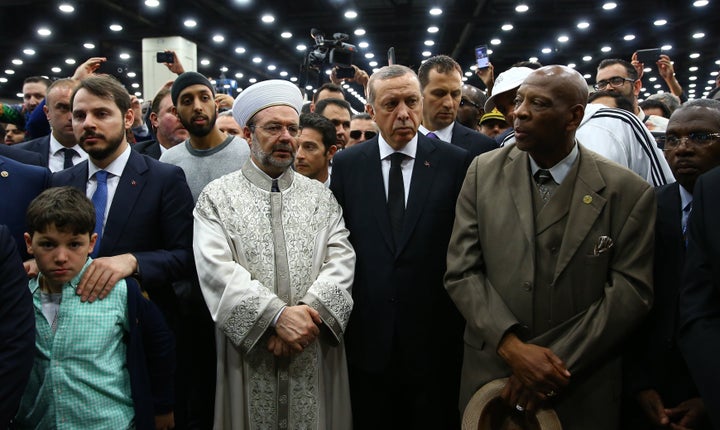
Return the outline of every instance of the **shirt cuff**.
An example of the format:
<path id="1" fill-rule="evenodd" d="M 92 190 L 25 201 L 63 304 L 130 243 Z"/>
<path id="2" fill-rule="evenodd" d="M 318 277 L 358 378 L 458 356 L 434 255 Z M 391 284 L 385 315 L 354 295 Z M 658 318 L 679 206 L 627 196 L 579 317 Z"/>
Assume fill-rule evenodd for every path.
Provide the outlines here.
<path id="1" fill-rule="evenodd" d="M 272 327 L 275 327 L 279 318 L 286 307 L 287 306 L 283 306 L 277 313 L 273 319 L 272 323 L 271 324 Z"/>

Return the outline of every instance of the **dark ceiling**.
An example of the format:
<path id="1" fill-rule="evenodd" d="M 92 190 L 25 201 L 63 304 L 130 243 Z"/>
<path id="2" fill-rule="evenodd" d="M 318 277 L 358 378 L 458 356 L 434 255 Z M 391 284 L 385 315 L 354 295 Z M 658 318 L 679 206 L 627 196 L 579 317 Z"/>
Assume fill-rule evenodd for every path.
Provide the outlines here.
<path id="1" fill-rule="evenodd" d="M 280 72 L 287 72 L 284 78 L 296 77 L 299 84 L 304 78 L 300 71 L 305 54 L 295 48 L 300 43 L 312 48 L 311 28 L 321 29 L 329 36 L 336 32 L 348 33 L 351 44 L 368 43 L 367 48 L 359 48 L 354 63 L 367 71 L 387 64 L 387 49 L 394 46 L 397 62 L 416 68 L 424 58 L 423 52 L 452 55 L 468 73 L 468 83 L 483 87 L 478 78 L 471 73 L 475 45 L 487 43 L 492 52 L 490 57 L 497 74 L 515 62 L 535 57 L 543 64 L 572 64 L 593 83 L 596 65 L 601 59 L 615 57 L 628 59 L 636 49 L 672 46 L 666 52 L 674 61 L 678 79 L 690 94 L 700 98 L 720 68 L 720 31 L 710 22 L 717 22 L 719 7 L 712 0 L 702 7 L 692 0 L 614 1 L 616 8 L 607 10 L 602 6 L 609 1 L 469 0 L 373 0 L 353 1 L 331 0 L 278 1 L 236 0 L 155 0 L 158 6 L 151 8 L 152 0 L 43 1 L 27 0 L 0 0 L 0 27 L 4 36 L 0 40 L 0 97 L 18 100 L 24 77 L 41 74 L 53 77 L 69 77 L 76 66 L 91 56 L 105 56 L 114 61 L 125 63 L 136 77 L 123 76 L 122 80 L 132 92 L 143 92 L 146 97 L 157 89 L 142 89 L 141 41 L 144 37 L 181 36 L 197 44 L 199 60 L 210 60 L 208 65 L 198 64 L 198 71 L 210 77 L 219 77 L 224 65 L 227 78 L 243 75 L 236 80 L 241 88 L 250 85 L 249 79 L 262 80 L 281 77 Z M 648 93 L 666 90 L 653 67 L 643 80 Z M 271 24 L 262 23 L 260 16 L 271 13 L 275 19 Z M 43 26 L 51 31 L 50 36 L 40 36 L 37 31 Z M 73 6 L 73 13 L 60 12 L 61 4 Z M 345 12 L 350 9 L 358 13 L 355 19 L 345 18 Z M 520 13 L 514 9 L 520 4 L 528 5 L 528 12 Z M 115 32 L 109 29 L 110 24 L 121 24 L 123 31 Z M 189 18 L 198 24 L 192 29 L 183 24 Z M 441 15 L 430 15 L 433 6 L 442 9 Z M 214 42 L 213 35 L 224 35 L 224 42 Z M 582 30 L 576 25 L 583 20 L 590 26 Z M 288 39 L 280 36 L 284 30 L 293 34 Z M 562 34 L 570 38 L 566 43 L 557 40 Z M 235 52 L 236 46 L 246 48 L 242 55 Z M 362 37 L 354 33 L 359 28 L 366 30 Z M 430 26 L 437 26 L 437 33 L 427 32 Z M 95 45 L 91 50 L 83 46 L 87 41 Z M 121 53 L 130 54 L 130 59 L 119 59 Z M 502 30 L 504 24 L 512 24 L 512 30 Z M 654 25 L 659 18 L 667 22 L 663 25 Z M 65 64 L 70 57 L 76 61 L 75 65 Z M 251 60 L 256 56 L 263 58 L 259 64 Z M 495 38 L 501 41 L 497 46 L 489 43 Z M 605 46 L 612 48 L 608 53 L 600 50 Z M 35 50 L 33 55 L 25 54 L 26 49 Z"/>

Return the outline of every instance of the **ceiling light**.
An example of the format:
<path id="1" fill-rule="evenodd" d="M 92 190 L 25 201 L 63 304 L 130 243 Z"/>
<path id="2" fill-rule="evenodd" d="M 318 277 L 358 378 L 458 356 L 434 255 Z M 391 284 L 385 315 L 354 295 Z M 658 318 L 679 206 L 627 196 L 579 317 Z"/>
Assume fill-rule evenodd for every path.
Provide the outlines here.
<path id="1" fill-rule="evenodd" d="M 439 30 L 440 29 L 436 26 L 430 26 L 432 27 L 428 27 L 427 32 L 432 33 L 437 33 Z"/>
<path id="2" fill-rule="evenodd" d="M 583 61 L 588 62 L 592 60 L 592 56 L 588 55 L 582 57 Z"/>
<path id="3" fill-rule="evenodd" d="M 301 51 L 305 51 L 307 48 L 307 46 L 303 44 L 299 44 L 296 46 L 296 50 Z"/>
<path id="4" fill-rule="evenodd" d="M 691 72 L 694 72 L 698 70 L 698 67 L 696 66 L 692 66 L 691 68 L 690 66 L 688 70 Z"/>
<path id="5" fill-rule="evenodd" d="M 5 74 L 12 75 L 16 72 L 15 71 L 11 69 L 6 69 L 4 72 Z M 21 96 L 22 98 L 22 95 Z"/>
<path id="6" fill-rule="evenodd" d="M 243 76 L 243 73 L 239 72 L 235 74 L 235 77 L 239 79 L 243 78 L 244 74 Z"/>
<path id="7" fill-rule="evenodd" d="M 240 54 L 244 54 L 246 51 L 247 50 L 243 47 L 239 46 L 234 49 L 235 53 Z"/>
<path id="8" fill-rule="evenodd" d="M 557 38 L 557 40 L 558 42 L 563 43 L 567 43 L 569 41 L 569 37 L 566 35 L 562 35 Z"/>
<path id="9" fill-rule="evenodd" d="M 689 58 L 695 59 L 700 57 L 700 54 L 698 53 L 691 53 L 689 56 Z"/>
<path id="10" fill-rule="evenodd" d="M 567 67 L 572 68 L 574 69 L 576 66 L 576 64 L 574 63 L 569 63 L 568 62 Z"/>
<path id="11" fill-rule="evenodd" d="M 601 49 L 602 52 L 606 53 L 611 51 L 613 49 L 609 46 L 603 46 Z"/>
<path id="12" fill-rule="evenodd" d="M 697 77 L 695 76 L 691 76 L 687 78 L 689 79 L 687 80 L 693 81 L 697 80 Z"/>
<path id="13" fill-rule="evenodd" d="M 590 24 L 591 23 L 584 21 L 580 21 L 582 22 L 578 22 L 576 26 L 577 26 L 578 29 L 585 29 L 589 28 Z"/>
<path id="14" fill-rule="evenodd" d="M 505 24 L 500 28 L 504 31 L 509 31 L 513 29 L 514 28 L 512 24 Z"/>
<path id="15" fill-rule="evenodd" d="M 441 9 L 437 7 L 434 7 L 429 10 L 429 14 L 435 16 L 441 15 L 443 13 L 442 9 Z"/>
<path id="16" fill-rule="evenodd" d="M 58 7 L 59 10 L 64 13 L 70 13 L 74 12 L 75 8 L 70 4 L 68 3 L 61 3 Z"/>
<path id="17" fill-rule="evenodd" d="M 226 66 L 222 66 L 219 70 L 224 73 L 228 71 L 229 70 Z"/>
<path id="18" fill-rule="evenodd" d="M 271 64 L 272 65 L 268 65 L 267 68 L 270 71 L 275 71 L 277 67 L 276 66 Z"/>
<path id="19" fill-rule="evenodd" d="M 659 84 L 655 84 L 653 87 L 653 88 L 658 89 L 660 89 L 662 86 Z"/>
<path id="20" fill-rule="evenodd" d="M 354 33 L 357 36 L 362 36 L 366 34 L 366 31 L 364 29 L 360 28 L 359 28 L 355 30 Z"/>
<path id="21" fill-rule="evenodd" d="M 136 73 L 134 72 L 128 72 L 127 75 L 127 77 L 132 78 L 136 77 Z"/>
<path id="22" fill-rule="evenodd" d="M 57 67 L 52 67 L 51 70 L 54 73 L 61 73 L 61 68 Z"/>
<path id="23" fill-rule="evenodd" d="M 626 41 L 630 41 L 635 39 L 635 35 L 631 34 L 628 34 L 623 37 L 623 39 Z"/>
<path id="24" fill-rule="evenodd" d="M 370 67 L 376 67 L 378 64 L 378 62 L 376 61 L 370 61 L 369 64 Z"/>
<path id="25" fill-rule="evenodd" d="M 257 81 L 257 79 L 255 78 L 250 78 L 248 81 L 251 83 L 256 83 Z"/>
<path id="26" fill-rule="evenodd" d="M 151 7 L 154 8 L 159 6 L 160 4 L 161 3 L 157 0 L 145 0 L 145 4 L 147 7 Z"/>
<path id="27" fill-rule="evenodd" d="M 219 43 L 223 42 L 225 40 L 224 36 L 220 34 L 215 34 L 217 35 L 214 35 L 212 39 L 213 39 L 214 42 Z"/>
<path id="28" fill-rule="evenodd" d="M 140 91 L 136 92 L 133 94 L 137 97 L 141 97 L 142 96 L 142 92 L 138 92 Z M 141 99 L 138 100 L 142 103 L 144 101 Z"/>
<path id="29" fill-rule="evenodd" d="M 130 58 L 130 55 L 127 53 L 121 53 L 119 56 L 120 59 L 126 60 Z"/>
<path id="30" fill-rule="evenodd" d="M 667 20 L 663 19 L 658 19 L 654 21 L 654 25 L 657 26 L 662 26 L 666 24 L 667 24 Z"/>
<path id="31" fill-rule="evenodd" d="M 434 41 L 430 40 L 426 40 L 425 42 L 424 40 L 424 45 L 427 46 L 432 46 L 436 43 Z"/>
<path id="32" fill-rule="evenodd" d="M 130 85 L 134 88 L 138 88 L 141 86 L 137 83 L 133 83 Z"/>
<path id="33" fill-rule="evenodd" d="M 204 66 L 208 66 L 210 63 L 211 62 L 207 59 L 202 59 L 200 62 L 200 64 Z"/>
<path id="34" fill-rule="evenodd" d="M 269 24 L 274 22 L 275 21 L 275 17 L 273 15 L 269 14 L 266 14 L 261 17 L 261 21 L 264 23 Z"/>
<path id="35" fill-rule="evenodd" d="M 24 62 L 20 59 L 13 59 L 11 62 L 15 65 L 22 65 L 23 63 Z"/>
<path id="36" fill-rule="evenodd" d="M 370 52 L 369 52 L 365 54 L 365 58 L 369 59 L 374 58 L 374 54 Z"/>
<path id="37" fill-rule="evenodd" d="M 344 16 L 348 19 L 353 19 L 357 18 L 358 15 L 356 11 L 352 10 L 349 10 L 345 12 Z"/>
<path id="38" fill-rule="evenodd" d="M 40 36 L 46 37 L 52 34 L 51 30 L 45 27 L 42 27 L 38 29 L 37 32 Z"/>
<path id="39" fill-rule="evenodd" d="M 363 49 L 365 49 L 369 47 L 369 43 L 365 41 L 363 41 L 359 43 L 358 46 L 359 47 Z"/>
<path id="40" fill-rule="evenodd" d="M 298 78 L 294 76 L 290 78 L 290 81 L 293 82 L 297 82 Z"/>
<path id="41" fill-rule="evenodd" d="M 495 38 L 490 41 L 491 46 L 492 45 L 497 45 L 501 44 L 501 40 L 496 38 Z"/>
<path id="42" fill-rule="evenodd" d="M 466 71 L 464 75 L 468 77 L 472 76 L 473 74 L 473 72 L 469 71 L 467 73 Z"/>
<path id="43" fill-rule="evenodd" d="M 544 54 L 548 54 L 552 52 L 552 49 L 548 47 L 546 47 L 541 50 L 541 52 Z"/>
<path id="44" fill-rule="evenodd" d="M 705 37 L 705 33 L 701 32 L 699 32 L 694 34 L 691 36 L 695 39 L 700 39 L 704 37 Z"/>
<path id="45" fill-rule="evenodd" d="M 667 51 L 672 49 L 672 45 L 671 45 L 667 44 L 669 45 L 664 45 L 659 48 L 663 51 Z"/>
<path id="46" fill-rule="evenodd" d="M 83 44 L 83 46 L 87 49 L 94 49 L 95 47 L 95 45 L 92 43 L 88 42 Z"/>
<path id="47" fill-rule="evenodd" d="M 278 74 L 280 74 L 280 76 L 285 77 L 289 74 L 288 73 L 287 71 L 282 71 Z"/>
<path id="48" fill-rule="evenodd" d="M 291 38 L 292 37 L 292 33 L 288 31 L 285 31 L 281 33 L 281 37 L 287 39 Z"/>
<path id="49" fill-rule="evenodd" d="M 520 4 L 519 4 L 515 7 L 515 11 L 519 13 L 523 13 L 528 11 L 529 10 L 529 6 L 523 3 Z"/>
<path id="50" fill-rule="evenodd" d="M 605 10 L 612 10 L 616 8 L 617 6 L 617 4 L 613 2 L 607 2 L 601 7 Z"/>
<path id="51" fill-rule="evenodd" d="M 695 88 L 696 86 L 696 84 L 694 83 L 692 83 L 687 86 L 690 88 Z"/>
<path id="52" fill-rule="evenodd" d="M 708 5 L 710 1 L 706 0 L 696 0 L 693 4 L 693 6 L 698 7 L 703 7 Z"/>
<path id="53" fill-rule="evenodd" d="M 589 74 L 585 74 L 584 73 L 583 78 L 587 79 L 591 79 L 591 75 Z"/>
<path id="54" fill-rule="evenodd" d="M 528 60 L 528 61 L 533 62 L 537 62 L 539 61 L 538 57 L 530 57 Z"/>
<path id="55" fill-rule="evenodd" d="M 189 28 L 193 28 L 197 26 L 197 22 L 193 19 L 186 19 L 183 24 L 184 24 L 184 26 Z"/>
<path id="56" fill-rule="evenodd" d="M 262 62 L 262 58 L 258 56 L 254 57 L 253 56 L 252 62 L 256 64 L 258 64 Z"/>
<path id="57" fill-rule="evenodd" d="M 72 58 L 69 58 L 65 60 L 65 63 L 71 65 L 72 65 L 76 64 L 76 60 Z"/>
<path id="58" fill-rule="evenodd" d="M 648 73 L 649 73 L 653 70 L 649 67 L 645 67 L 643 70 L 643 72 Z"/>
<path id="59" fill-rule="evenodd" d="M 0 83 L 7 83 L 8 81 L 8 79 L 4 77 L 0 77 Z"/>
<path id="60" fill-rule="evenodd" d="M 423 57 L 429 57 L 433 54 L 429 51 L 423 51 L 422 54 Z"/>
<path id="61" fill-rule="evenodd" d="M 110 30 L 116 32 L 122 31 L 123 27 L 121 25 L 117 24 L 111 24 L 109 27 Z"/>
<path id="62" fill-rule="evenodd" d="M 650 82 L 654 82 L 658 79 L 655 77 L 650 77 L 649 80 Z"/>

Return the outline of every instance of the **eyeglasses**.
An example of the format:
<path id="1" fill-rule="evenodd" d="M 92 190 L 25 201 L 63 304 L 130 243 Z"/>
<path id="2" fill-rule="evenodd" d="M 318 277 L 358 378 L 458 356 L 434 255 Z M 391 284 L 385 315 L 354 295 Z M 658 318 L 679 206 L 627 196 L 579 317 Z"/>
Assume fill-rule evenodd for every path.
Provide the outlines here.
<path id="1" fill-rule="evenodd" d="M 686 146 L 703 147 L 708 146 L 713 143 L 716 139 L 720 138 L 720 133 L 715 133 L 698 132 L 694 133 L 689 133 L 687 136 L 679 137 L 672 135 L 664 137 L 664 151 L 673 150 L 680 146 L 683 141 Z"/>
<path id="2" fill-rule="evenodd" d="M 611 78 L 607 80 L 602 80 L 596 83 L 593 87 L 597 90 L 603 90 L 609 85 L 615 88 L 622 86 L 626 82 L 630 82 L 632 83 L 636 81 L 633 79 L 616 76 Z"/>
<path id="3" fill-rule="evenodd" d="M 479 110 L 482 110 L 480 106 L 477 104 L 469 100 L 462 98 L 461 99 L 459 106 L 464 106 L 468 104 L 474 107 Z"/>
<path id="4" fill-rule="evenodd" d="M 350 137 L 353 139 L 358 139 L 362 136 L 364 135 L 364 140 L 368 140 L 376 136 L 378 132 L 372 131 L 354 130 L 350 130 Z"/>
<path id="5" fill-rule="evenodd" d="M 293 124 L 289 125 L 285 125 L 277 123 L 272 123 L 265 125 L 261 126 L 257 125 L 252 125 L 248 127 L 254 132 L 256 128 L 260 128 L 270 135 L 275 136 L 281 135 L 283 130 L 287 129 L 289 136 L 296 137 L 299 133 L 300 129 L 298 125 Z"/>

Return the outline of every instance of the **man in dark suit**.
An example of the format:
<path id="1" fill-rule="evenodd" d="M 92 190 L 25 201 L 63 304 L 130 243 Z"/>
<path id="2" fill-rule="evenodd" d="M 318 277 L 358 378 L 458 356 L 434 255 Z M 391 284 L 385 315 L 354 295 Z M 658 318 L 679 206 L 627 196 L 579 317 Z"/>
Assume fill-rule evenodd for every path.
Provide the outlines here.
<path id="1" fill-rule="evenodd" d="M 497 143 L 492 139 L 455 121 L 461 100 L 462 92 L 462 69 L 454 59 L 444 55 L 439 55 L 426 59 L 418 70 L 418 76 L 421 86 L 423 97 L 423 108 L 422 125 L 419 130 L 428 137 L 433 137 L 450 143 L 467 150 L 473 157 L 498 147 Z"/>
<path id="2" fill-rule="evenodd" d="M 163 87 L 156 95 L 153 99 L 150 107 L 151 111 L 149 118 L 153 133 L 155 139 L 137 143 L 131 147 L 136 151 L 142 154 L 147 155 L 154 159 L 158 160 L 164 151 L 180 143 L 189 138 L 189 134 L 178 118 L 174 113 L 172 100 L 169 87 Z"/>
<path id="3" fill-rule="evenodd" d="M 130 276 L 138 278 L 142 287 L 160 308 L 177 337 L 177 351 L 182 351 L 183 338 L 177 331 L 177 300 L 171 282 L 187 279 L 192 274 L 192 217 L 193 201 L 183 171 L 178 167 L 159 162 L 131 150 L 126 138 L 126 129 L 132 125 L 134 115 L 130 105 L 130 98 L 125 89 L 111 76 L 99 76 L 84 79 L 72 95 L 73 127 L 78 140 L 89 156 L 88 160 L 73 167 L 54 174 L 52 178 L 52 186 L 70 185 L 86 192 L 96 206 L 98 242 L 94 260 L 85 273 L 77 287 L 83 301 L 104 298 L 119 279 Z M 184 371 L 182 354 L 178 353 L 175 420 L 180 426 L 184 425 Z"/>
<path id="4" fill-rule="evenodd" d="M 720 168 L 715 168 L 698 178 L 694 187 L 692 211 L 688 228 L 688 242 L 683 287 L 680 292 L 679 305 L 680 330 L 678 336 L 678 342 L 691 374 L 696 384 L 714 428 L 720 428 L 720 371 L 717 364 L 720 356 L 720 278 L 720 230 L 717 223 L 720 218 L 720 201 L 717 197 L 720 193 Z M 720 113 L 716 100 L 708 99 L 708 110 L 713 110 L 712 121 L 704 124 L 708 127 L 702 129 L 705 135 L 704 140 L 696 133 L 692 138 L 687 135 L 682 136 L 685 145 L 702 146 L 717 152 L 716 146 L 720 145 Z"/>
<path id="5" fill-rule="evenodd" d="M 354 429 L 408 428 L 458 428 L 459 414 L 457 404 L 461 358 L 463 321 L 442 286 L 447 246 L 454 216 L 454 205 L 471 156 L 466 151 L 416 132 L 422 113 L 422 97 L 417 76 L 407 67 L 396 65 L 382 68 L 370 77 L 367 109 L 380 129 L 380 135 L 335 154 L 331 188 L 343 209 L 345 220 L 357 258 L 353 289 L 354 306 L 348 327 L 347 344 Z"/>
<path id="6" fill-rule="evenodd" d="M 6 224 L 17 244 L 21 257 L 25 260 L 29 258 L 24 243 L 23 235 L 26 231 L 25 212 L 30 202 L 45 189 L 49 186 L 50 178 L 50 172 L 43 167 L 28 165 L 0 155 L 0 195 L 3 201 L 0 205 L 0 224 Z"/>
<path id="7" fill-rule="evenodd" d="M 41 155 L 45 166 L 53 172 L 59 171 L 77 164 L 86 159 L 87 155 L 77 142 L 72 127 L 70 104 L 70 97 L 78 82 L 72 79 L 61 79 L 52 83 L 49 87 L 43 108 L 51 128 L 51 134 L 28 141 L 17 145 L 17 148 L 35 152 Z"/>
<path id="8" fill-rule="evenodd" d="M 655 243 L 654 288 L 655 298 L 652 309 L 647 320 L 631 343 L 627 363 L 626 380 L 627 390 L 637 402 L 629 408 L 644 412 L 644 427 L 634 422 L 629 428 L 633 429 L 666 426 L 671 422 L 687 428 L 709 428 L 705 416 L 705 408 L 677 345 L 678 320 L 677 316 L 678 302 L 685 262 L 687 222 L 692 207 L 695 182 L 700 175 L 720 164 L 720 146 L 709 140 L 700 142 L 693 139 L 685 140 L 684 136 L 705 136 L 709 131 L 720 132 L 720 101 L 700 99 L 686 103 L 674 112 L 668 124 L 666 133 L 665 156 L 677 182 L 656 188 L 657 214 Z"/>
<path id="9" fill-rule="evenodd" d="M 45 165 L 44 161 L 41 155 L 35 152 L 19 149 L 16 148 L 16 145 L 12 146 L 0 145 L 0 156 L 4 156 L 8 158 L 19 162 L 25 164 L 44 167 Z"/>

